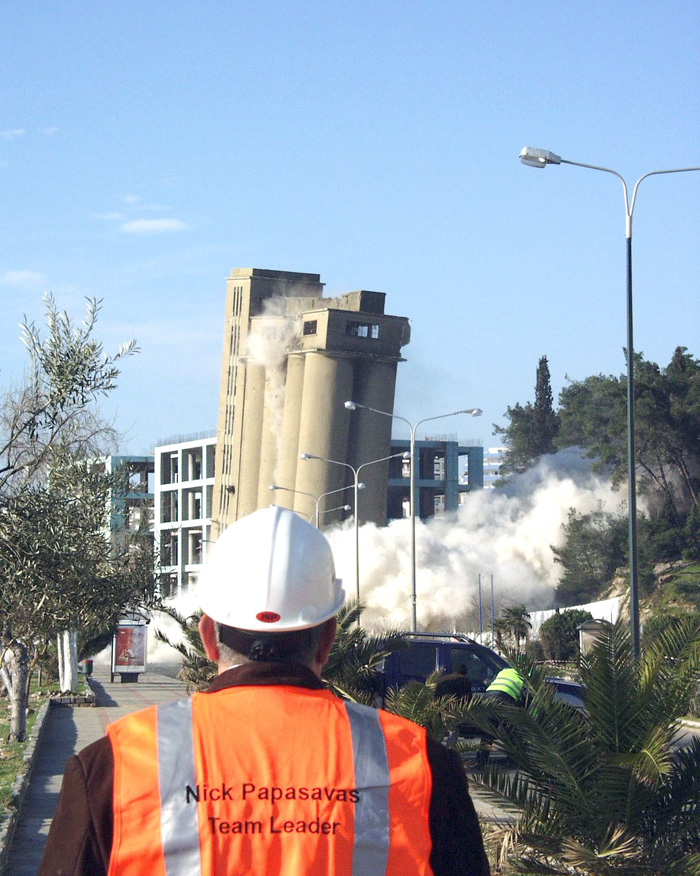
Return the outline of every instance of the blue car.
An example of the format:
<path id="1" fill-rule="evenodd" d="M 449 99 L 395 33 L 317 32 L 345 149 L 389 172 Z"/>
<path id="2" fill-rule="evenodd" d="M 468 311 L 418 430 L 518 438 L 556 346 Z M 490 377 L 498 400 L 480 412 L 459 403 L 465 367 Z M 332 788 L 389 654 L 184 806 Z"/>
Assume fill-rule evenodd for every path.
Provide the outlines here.
<path id="1" fill-rule="evenodd" d="M 462 634 L 407 633 L 407 643 L 385 658 L 381 680 L 380 699 L 389 689 L 402 686 L 412 680 L 423 682 L 436 671 L 446 675 L 465 671 L 472 693 L 483 692 L 497 673 L 510 665 L 505 659 L 494 651 Z M 554 677 L 547 677 L 547 681 L 556 688 L 558 698 L 574 706 L 583 707 L 584 688 L 578 683 Z"/>

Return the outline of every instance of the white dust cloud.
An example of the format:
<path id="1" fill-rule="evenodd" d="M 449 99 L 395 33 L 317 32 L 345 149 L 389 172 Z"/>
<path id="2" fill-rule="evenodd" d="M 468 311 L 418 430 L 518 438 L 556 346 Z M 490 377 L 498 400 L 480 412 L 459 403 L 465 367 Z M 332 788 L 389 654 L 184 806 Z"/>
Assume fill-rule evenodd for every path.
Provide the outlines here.
<path id="1" fill-rule="evenodd" d="M 481 573 L 483 607 L 490 606 L 490 575 L 494 576 L 494 591 L 497 604 L 525 603 L 529 609 L 550 608 L 562 568 L 555 564 L 551 546 L 563 543 L 562 527 L 572 506 L 580 513 L 592 512 L 599 507 L 612 512 L 620 510 L 621 494 L 612 490 L 608 481 L 591 473 L 589 464 L 575 449 L 544 457 L 534 469 L 514 479 L 505 490 L 471 492 L 459 511 L 426 524 L 416 521 L 416 580 L 418 629 L 429 626 L 452 629 L 462 615 L 474 611 L 478 597 L 478 577 Z M 360 527 L 360 596 L 367 607 L 362 622 L 369 628 L 387 627 L 410 628 L 411 611 L 410 521 L 401 519 L 383 528 L 368 524 Z M 326 532 L 334 550 L 338 572 L 349 598 L 355 597 L 354 531 L 351 523 Z"/>

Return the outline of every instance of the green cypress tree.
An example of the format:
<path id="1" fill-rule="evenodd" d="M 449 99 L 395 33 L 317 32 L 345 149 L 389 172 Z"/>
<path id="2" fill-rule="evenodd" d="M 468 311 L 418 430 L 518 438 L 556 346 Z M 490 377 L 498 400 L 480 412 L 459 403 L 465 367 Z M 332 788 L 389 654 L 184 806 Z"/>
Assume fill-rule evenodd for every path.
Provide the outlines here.
<path id="1" fill-rule="evenodd" d="M 553 407 L 553 398 L 547 356 L 542 356 L 538 363 L 536 376 L 535 399 L 533 408 L 532 429 L 532 445 L 533 455 L 538 456 L 555 452 L 555 439 L 559 430 L 559 421 Z"/>
<path id="2" fill-rule="evenodd" d="M 502 436 L 507 450 L 500 472 L 505 475 L 524 472 L 535 464 L 542 455 L 556 452 L 555 439 L 559 430 L 559 416 L 554 410 L 547 356 L 542 356 L 539 361 L 536 374 L 535 403 L 527 402 L 524 406 L 519 404 L 508 408 L 505 415 L 510 423 L 505 427 L 494 425 L 494 431 Z"/>

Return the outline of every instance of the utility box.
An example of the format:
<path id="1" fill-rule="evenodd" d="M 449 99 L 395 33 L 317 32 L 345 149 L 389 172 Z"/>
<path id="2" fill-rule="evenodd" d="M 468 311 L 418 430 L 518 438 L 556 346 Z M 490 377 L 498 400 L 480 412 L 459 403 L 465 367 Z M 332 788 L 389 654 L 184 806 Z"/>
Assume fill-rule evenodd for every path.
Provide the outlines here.
<path id="1" fill-rule="evenodd" d="M 603 632 L 610 624 L 606 621 L 592 619 L 594 620 L 585 621 L 578 627 L 579 635 L 579 645 L 581 655 L 586 656 L 589 654 L 593 646 Z"/>

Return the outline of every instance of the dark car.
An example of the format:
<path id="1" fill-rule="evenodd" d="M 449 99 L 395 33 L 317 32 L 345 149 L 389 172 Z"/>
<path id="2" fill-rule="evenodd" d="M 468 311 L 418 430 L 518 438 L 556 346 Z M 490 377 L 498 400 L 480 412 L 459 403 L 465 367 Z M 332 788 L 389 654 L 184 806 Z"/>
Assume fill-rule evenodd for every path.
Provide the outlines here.
<path id="1" fill-rule="evenodd" d="M 381 675 L 381 698 L 389 689 L 401 686 L 412 680 L 424 682 L 436 671 L 446 675 L 465 670 L 473 693 L 483 692 L 497 673 L 510 665 L 504 658 L 491 649 L 462 634 L 407 633 L 405 645 L 385 658 L 383 671 Z M 548 676 L 546 680 L 556 688 L 558 698 L 578 707 L 582 707 L 584 690 L 579 683 Z"/>

